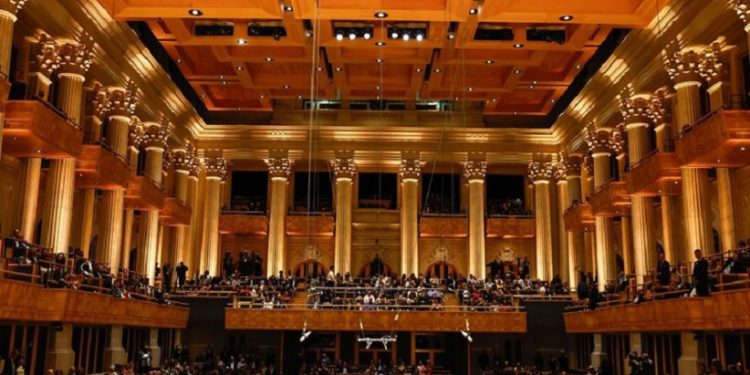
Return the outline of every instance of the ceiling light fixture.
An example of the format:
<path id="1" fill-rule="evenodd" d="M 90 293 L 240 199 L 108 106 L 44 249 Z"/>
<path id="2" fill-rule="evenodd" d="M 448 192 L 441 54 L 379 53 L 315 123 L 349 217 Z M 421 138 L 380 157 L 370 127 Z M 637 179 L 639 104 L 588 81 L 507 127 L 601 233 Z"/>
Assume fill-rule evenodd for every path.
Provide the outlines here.
<path id="1" fill-rule="evenodd" d="M 375 13 L 374 14 L 375 18 L 380 18 L 380 19 L 389 17 L 387 16 L 389 15 L 385 12 L 383 11 L 379 11 Z"/>
<path id="2" fill-rule="evenodd" d="M 266 57 L 265 60 L 267 62 L 272 62 L 274 59 L 271 57 Z"/>
<path id="3" fill-rule="evenodd" d="M 478 14 L 478 8 L 472 8 L 469 10 L 469 14 L 471 15 L 475 15 Z"/>
<path id="4" fill-rule="evenodd" d="M 381 47 L 386 45 L 387 44 L 383 41 L 379 41 L 375 43 L 376 46 Z"/>
<path id="5" fill-rule="evenodd" d="M 560 17 L 559 16 L 559 20 L 565 22 L 567 22 L 573 20 L 574 17 L 571 15 L 564 15 Z"/>
<path id="6" fill-rule="evenodd" d="M 188 12 L 189 15 L 194 17 L 198 17 L 203 15 L 203 13 L 201 10 L 197 9 L 189 9 Z"/>
<path id="7" fill-rule="evenodd" d="M 338 66 L 335 68 L 336 72 L 339 72 L 343 70 L 343 68 L 339 66 Z"/>
<path id="8" fill-rule="evenodd" d="M 244 39 L 241 38 L 236 40 L 236 44 L 241 45 L 247 45 L 248 41 L 245 39 Z"/>
<path id="9" fill-rule="evenodd" d="M 468 90 L 469 92 L 473 92 L 473 87 L 469 87 Z"/>
<path id="10" fill-rule="evenodd" d="M 376 61 L 378 63 L 382 63 L 385 61 L 381 58 L 377 58 Z"/>
<path id="11" fill-rule="evenodd" d="M 489 65 L 494 63 L 494 61 L 492 60 L 485 60 L 485 64 Z"/>
<path id="12" fill-rule="evenodd" d="M 439 68 L 435 68 L 434 71 L 436 73 L 440 73 L 442 70 Z"/>
<path id="13" fill-rule="evenodd" d="M 285 89 L 289 89 L 290 86 L 288 84 L 284 84 L 286 85 L 283 85 L 284 90 Z"/>
<path id="14" fill-rule="evenodd" d="M 517 111 L 512 113 L 515 115 L 518 115 L 518 112 Z"/>
<path id="15" fill-rule="evenodd" d="M 239 71 L 243 71 L 244 69 L 244 67 L 240 65 L 240 66 L 237 67 L 238 72 Z"/>
<path id="16" fill-rule="evenodd" d="M 338 41 L 342 41 L 344 38 L 344 32 L 340 30 L 335 33 L 335 39 Z"/>
<path id="17" fill-rule="evenodd" d="M 419 42 L 423 41 L 424 37 L 424 34 L 420 32 L 418 32 L 415 37 L 418 42 Z"/>
<path id="18" fill-rule="evenodd" d="M 391 33 L 391 38 L 396 39 L 398 39 L 399 35 L 398 31 L 397 31 L 394 29 Z"/>
<path id="19" fill-rule="evenodd" d="M 578 64 L 574 67 L 578 70 L 582 69 L 581 68 L 581 65 L 579 64 Z"/>
<path id="20" fill-rule="evenodd" d="M 283 5 L 282 8 L 285 12 L 291 12 L 293 11 L 293 7 L 289 5 Z"/>
<path id="21" fill-rule="evenodd" d="M 363 38 L 366 40 L 370 40 L 372 36 L 370 32 L 366 32 L 363 34 Z"/>
<path id="22" fill-rule="evenodd" d="M 521 43 L 515 43 L 513 46 L 513 48 L 520 49 L 518 48 L 522 48 L 525 46 Z"/>
<path id="23" fill-rule="evenodd" d="M 353 31 L 350 31 L 348 36 L 349 40 L 353 41 L 355 40 L 357 36 L 355 32 L 355 31 L 351 30 Z"/>
<path id="24" fill-rule="evenodd" d="M 409 41 L 410 39 L 410 34 L 406 33 L 404 33 L 402 37 L 403 40 L 405 41 Z"/>
<path id="25" fill-rule="evenodd" d="M 447 38 L 448 40 L 452 40 L 455 39 L 455 33 L 451 32 L 447 34 Z"/>
<path id="26" fill-rule="evenodd" d="M 514 74 L 518 75 L 519 73 L 520 75 L 521 71 L 517 69 L 515 71 L 514 69 Z"/>
<path id="27" fill-rule="evenodd" d="M 419 73 L 422 72 L 422 68 L 417 68 L 416 71 L 417 72 Z"/>

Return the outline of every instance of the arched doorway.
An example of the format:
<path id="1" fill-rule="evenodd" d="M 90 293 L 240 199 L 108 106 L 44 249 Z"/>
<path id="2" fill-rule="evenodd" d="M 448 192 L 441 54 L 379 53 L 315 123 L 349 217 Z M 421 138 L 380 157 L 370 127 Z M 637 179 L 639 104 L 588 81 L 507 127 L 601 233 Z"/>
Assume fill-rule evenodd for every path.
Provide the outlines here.
<path id="1" fill-rule="evenodd" d="M 304 278 L 306 279 L 311 277 L 313 278 L 325 275 L 328 269 L 320 262 L 316 260 L 312 259 L 308 259 L 296 265 L 293 270 L 293 274 L 298 278 Z"/>
<path id="2" fill-rule="evenodd" d="M 440 279 L 455 278 L 453 279 L 460 277 L 460 273 L 458 272 L 456 267 L 452 264 L 448 262 L 442 261 L 438 261 L 428 266 L 425 272 L 426 277 L 429 278 L 436 277 Z"/>
<path id="3" fill-rule="evenodd" d="M 369 278 L 373 276 L 382 275 L 392 275 L 392 269 L 388 264 L 387 265 L 377 253 L 375 257 L 369 262 L 362 266 L 358 275 L 358 277 L 363 278 Z"/>

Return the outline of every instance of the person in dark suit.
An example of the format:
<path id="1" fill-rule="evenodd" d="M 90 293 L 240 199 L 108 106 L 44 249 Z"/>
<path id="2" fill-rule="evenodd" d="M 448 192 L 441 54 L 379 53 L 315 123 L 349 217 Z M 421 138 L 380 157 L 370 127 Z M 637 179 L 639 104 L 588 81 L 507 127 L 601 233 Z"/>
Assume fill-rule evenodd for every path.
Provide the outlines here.
<path id="1" fill-rule="evenodd" d="M 185 284 L 187 272 L 188 272 L 188 267 L 182 262 L 180 262 L 176 269 L 178 284 L 178 288 L 183 288 Z"/>
<path id="2" fill-rule="evenodd" d="M 665 255 L 662 251 L 657 254 L 658 259 L 657 272 L 656 278 L 661 286 L 669 286 L 670 282 L 671 270 L 669 262 L 665 259 Z"/>
<path id="3" fill-rule="evenodd" d="M 696 249 L 694 253 L 696 261 L 693 268 L 693 276 L 694 286 L 697 296 L 705 297 L 709 295 L 709 265 L 708 261 L 704 258 L 700 249 Z"/>

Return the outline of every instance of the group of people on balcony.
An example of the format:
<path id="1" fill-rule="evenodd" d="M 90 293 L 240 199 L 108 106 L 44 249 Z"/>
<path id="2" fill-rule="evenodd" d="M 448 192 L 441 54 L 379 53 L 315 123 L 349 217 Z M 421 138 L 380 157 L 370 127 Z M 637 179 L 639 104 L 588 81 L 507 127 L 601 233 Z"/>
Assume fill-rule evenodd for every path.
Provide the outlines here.
<path id="1" fill-rule="evenodd" d="M 507 198 L 500 201 L 496 201 L 488 202 L 488 214 L 491 216 L 524 216 L 531 215 L 531 211 L 525 208 L 524 203 L 520 198 Z"/>

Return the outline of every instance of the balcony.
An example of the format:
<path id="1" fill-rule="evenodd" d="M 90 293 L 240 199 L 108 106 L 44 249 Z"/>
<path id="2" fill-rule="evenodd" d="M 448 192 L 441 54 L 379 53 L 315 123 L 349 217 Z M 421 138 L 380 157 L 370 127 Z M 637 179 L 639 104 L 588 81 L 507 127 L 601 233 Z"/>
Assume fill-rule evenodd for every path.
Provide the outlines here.
<path id="1" fill-rule="evenodd" d="M 19 101 L 14 100 L 5 102 L 5 122 L 3 132 L 3 143 L 2 148 L 3 152 L 18 158 L 25 157 L 40 157 L 54 159 L 76 157 L 80 154 L 83 135 L 82 131 L 55 108 L 48 104 L 40 101 Z"/>
<path id="2" fill-rule="evenodd" d="M 620 216 L 626 216 L 630 214 L 630 199 L 626 182 L 612 180 L 603 185 L 593 193 L 590 199 L 591 207 L 594 216 L 605 216 L 609 217 Z"/>
<path id="3" fill-rule="evenodd" d="M 419 221 L 419 236 L 422 238 L 466 238 L 468 235 L 468 218 L 464 215 L 422 215 Z"/>
<path id="4" fill-rule="evenodd" d="M 145 176 L 131 176 L 128 187 L 125 193 L 125 208 L 134 210 L 149 211 L 160 210 L 164 207 L 165 199 L 165 194 L 162 188 L 153 180 Z"/>
<path id="5" fill-rule="evenodd" d="M 360 323 L 372 331 L 390 332 L 396 329 L 423 332 L 455 332 L 459 328 L 464 327 L 468 318 L 472 332 L 502 333 L 525 333 L 527 329 L 527 317 L 525 312 L 466 312 L 458 310 L 448 311 L 400 311 L 396 328 L 394 325 L 394 311 L 341 311 L 294 309 L 276 309 L 272 310 L 237 308 L 226 308 L 225 313 L 225 330 L 298 330 L 307 322 L 307 329 L 315 331 L 341 331 L 360 332 Z M 311 313 L 315 315 L 315 319 L 310 319 Z"/>
<path id="6" fill-rule="evenodd" d="M 563 216 L 565 230 L 571 232 L 590 232 L 594 230 L 595 224 L 594 215 L 590 204 L 574 202 L 573 205 L 565 210 Z"/>
<path id="7" fill-rule="evenodd" d="M 7 77 L 3 75 L 0 75 L 0 113 L 3 113 L 3 105 L 7 100 L 10 92 L 11 84 L 11 83 L 7 81 Z"/>
<path id="8" fill-rule="evenodd" d="M 585 311 L 565 313 L 564 318 L 567 333 L 651 332 L 682 331 L 722 331 L 745 330 L 750 329 L 750 315 L 746 312 L 750 311 L 750 290 L 745 289 L 713 293 L 710 297 L 700 298 L 678 298 L 646 302 L 639 304 L 632 304 L 601 307 L 593 311 Z"/>
<path id="9" fill-rule="evenodd" d="M 123 157 L 100 145 L 83 145 L 81 149 L 81 153 L 76 162 L 76 188 L 81 189 L 93 189 L 110 190 L 127 188 L 130 177 L 130 169 L 128 161 Z"/>
<path id="10" fill-rule="evenodd" d="M 240 211 L 222 211 L 219 222 L 219 230 L 221 234 L 234 235 L 244 235 L 267 236 L 268 232 L 268 219 L 264 212 Z"/>
<path id="11" fill-rule="evenodd" d="M 681 182 L 680 161 L 678 155 L 672 152 L 654 152 L 644 158 L 632 167 L 627 178 L 628 187 L 628 191 L 631 195 L 648 197 L 666 195 L 672 196 L 681 194 Z"/>
<path id="12" fill-rule="evenodd" d="M 329 213 L 311 214 L 291 214 L 286 216 L 286 233 L 290 236 L 305 236 L 328 237 L 332 237 L 334 232 L 334 218 L 332 213 L 328 212 Z"/>
<path id="13" fill-rule="evenodd" d="M 531 216 L 504 216 L 502 217 L 491 217 L 487 219 L 486 231 L 488 238 L 534 238 L 535 234 L 535 219 Z"/>
<path id="14" fill-rule="evenodd" d="M 676 142 L 676 149 L 683 167 L 705 168 L 722 167 L 740 167 L 750 164 L 750 110 L 718 110 L 705 117 L 698 123 L 687 130 Z"/>
<path id="15" fill-rule="evenodd" d="M 173 197 L 169 197 L 164 200 L 164 206 L 160 213 L 160 220 L 161 218 L 166 226 L 186 226 L 190 225 L 192 214 L 192 208 L 180 199 Z"/>

